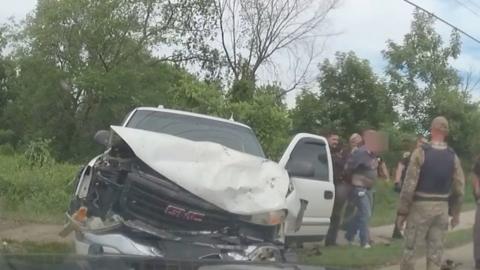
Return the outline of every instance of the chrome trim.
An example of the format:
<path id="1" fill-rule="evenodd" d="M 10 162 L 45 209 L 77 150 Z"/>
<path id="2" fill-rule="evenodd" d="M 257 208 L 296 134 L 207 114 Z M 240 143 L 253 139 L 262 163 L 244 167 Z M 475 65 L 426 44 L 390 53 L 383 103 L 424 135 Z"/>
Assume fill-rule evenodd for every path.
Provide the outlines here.
<path id="1" fill-rule="evenodd" d="M 155 247 L 138 243 L 128 237 L 117 233 L 109 234 L 96 234 L 85 232 L 75 236 L 75 245 L 77 254 L 88 255 L 90 247 L 93 245 L 100 245 L 104 254 L 115 254 L 154 257 L 165 257 L 165 254 L 160 250 Z M 220 253 L 210 253 L 199 257 L 196 259 L 210 259 L 211 256 L 218 256 L 220 260 L 249 261 L 275 261 L 280 253 L 280 251 L 278 247 L 274 245 L 252 245 L 248 246 L 232 245 L 222 245 L 206 243 L 198 243 L 191 243 L 195 245 L 207 246 L 218 249 Z M 228 250 L 226 253 L 220 252 L 220 250 Z"/>
<path id="2" fill-rule="evenodd" d="M 123 235 L 119 234 L 107 234 L 101 235 L 89 233 L 83 233 L 84 238 L 87 242 L 91 244 L 95 244 L 99 245 L 103 247 L 105 251 L 112 249 L 117 251 L 121 254 L 130 255 L 146 256 L 155 257 L 164 257 L 164 255 L 161 251 L 154 247 L 145 245 L 138 243 L 127 237 Z"/>

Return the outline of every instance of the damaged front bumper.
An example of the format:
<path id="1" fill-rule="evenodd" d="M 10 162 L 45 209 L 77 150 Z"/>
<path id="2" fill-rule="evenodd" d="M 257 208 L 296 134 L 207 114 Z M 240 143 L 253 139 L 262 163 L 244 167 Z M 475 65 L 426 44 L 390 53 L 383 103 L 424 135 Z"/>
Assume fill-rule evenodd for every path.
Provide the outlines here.
<path id="1" fill-rule="evenodd" d="M 80 255 L 121 255 L 154 257 L 183 260 L 189 260 L 193 259 L 200 260 L 245 261 L 284 261 L 282 250 L 278 245 L 260 242 L 254 244 L 250 238 L 248 244 L 242 244 L 238 237 L 227 236 L 221 232 L 199 231 L 185 231 L 174 234 L 164 230 L 151 226 L 140 221 L 124 220 L 115 214 L 106 223 L 97 218 L 89 218 L 81 222 L 77 221 L 75 216 L 67 215 L 68 222 L 61 234 L 65 235 L 75 230 L 75 245 L 76 253 Z"/>
<path id="2" fill-rule="evenodd" d="M 77 233 L 75 241 L 75 247 L 77 254 L 84 255 L 119 254 L 123 255 L 164 257 L 164 254 L 156 248 L 151 246 L 148 246 L 138 243 L 131 239 L 121 234 L 116 233 L 108 234 L 78 233 Z"/>
<path id="3" fill-rule="evenodd" d="M 215 244 L 200 242 L 188 243 L 165 241 L 155 246 L 137 242 L 137 241 L 123 234 L 118 233 L 100 234 L 86 233 L 76 234 L 75 241 L 75 248 L 78 255 L 124 255 L 154 257 L 165 258 L 179 260 L 189 260 L 193 259 L 200 260 L 244 261 L 260 262 L 261 261 L 283 261 L 282 257 L 282 253 L 278 246 L 266 244 L 243 246 L 220 244 Z"/>

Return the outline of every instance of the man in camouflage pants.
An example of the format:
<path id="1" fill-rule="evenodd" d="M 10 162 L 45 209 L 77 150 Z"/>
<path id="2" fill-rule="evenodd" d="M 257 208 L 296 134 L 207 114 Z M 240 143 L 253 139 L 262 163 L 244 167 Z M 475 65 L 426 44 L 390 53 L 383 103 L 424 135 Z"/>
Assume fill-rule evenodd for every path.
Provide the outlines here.
<path id="1" fill-rule="evenodd" d="M 443 117 L 436 117 L 431 123 L 431 143 L 423 145 L 412 153 L 401 193 L 397 216 L 397 224 L 401 229 L 407 221 L 405 232 L 405 247 L 400 267 L 401 270 L 414 270 L 414 256 L 417 248 L 423 241 L 426 245 L 427 253 L 427 270 L 441 269 L 444 237 L 449 225 L 449 213 L 451 217 L 451 226 L 455 227 L 459 222 L 459 218 L 464 191 L 464 174 L 459 159 L 453 150 L 445 144 L 445 139 L 448 134 L 448 121 Z"/>
<path id="2" fill-rule="evenodd" d="M 475 269 L 480 269 L 480 156 L 478 156 L 473 168 L 473 177 L 472 182 L 474 194 L 476 201 L 476 209 L 474 229 L 473 231 L 474 249 Z"/>

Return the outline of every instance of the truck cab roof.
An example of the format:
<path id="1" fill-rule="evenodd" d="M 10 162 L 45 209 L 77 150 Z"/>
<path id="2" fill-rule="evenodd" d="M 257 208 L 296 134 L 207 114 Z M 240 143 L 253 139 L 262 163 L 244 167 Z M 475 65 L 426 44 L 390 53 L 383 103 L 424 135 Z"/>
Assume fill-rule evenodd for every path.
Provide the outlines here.
<path id="1" fill-rule="evenodd" d="M 236 121 L 218 117 L 197 113 L 190 112 L 179 110 L 154 107 L 139 107 L 135 109 L 130 113 L 129 114 L 125 120 L 122 125 L 124 125 L 128 122 L 135 111 L 143 110 L 152 111 L 164 112 L 195 117 L 200 118 L 213 120 L 232 124 L 247 128 L 251 130 L 251 127 L 242 123 Z"/>

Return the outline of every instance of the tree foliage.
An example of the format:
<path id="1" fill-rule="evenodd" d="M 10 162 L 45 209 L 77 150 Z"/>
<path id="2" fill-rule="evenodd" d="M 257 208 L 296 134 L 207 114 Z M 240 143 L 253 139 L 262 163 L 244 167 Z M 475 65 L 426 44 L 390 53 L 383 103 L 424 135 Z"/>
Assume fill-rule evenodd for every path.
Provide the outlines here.
<path id="1" fill-rule="evenodd" d="M 156 0 L 129 1 L 125 0 L 98 1 L 80 0 L 39 0 L 36 8 L 23 23 L 0 27 L 0 142 L 5 148 L 25 152 L 38 142 L 52 142 L 42 146 L 52 154 L 52 159 L 83 159 L 98 151 L 91 138 L 96 131 L 119 122 L 134 107 L 163 105 L 171 108 L 231 118 L 250 125 L 258 136 L 268 157 L 278 160 L 294 132 L 324 133 L 329 130 L 336 130 L 345 137 L 366 127 L 377 128 L 388 133 L 392 154 L 407 147 L 402 142 L 420 132 L 426 134 L 431 118 L 443 114 L 450 120 L 451 128 L 450 140 L 457 152 L 467 157 L 480 150 L 480 110 L 468 91 L 471 85 L 469 78 L 463 79 L 450 63 L 460 55 L 459 33 L 452 32 L 449 43 L 445 43 L 434 29 L 434 20 L 428 15 L 415 11 L 411 29 L 400 44 L 389 40 L 383 55 L 387 61 L 386 74 L 375 74 L 369 62 L 356 56 L 354 52 L 337 52 L 334 59 L 324 61 L 319 64 L 317 85 L 303 89 L 296 98 L 296 106 L 289 111 L 283 99 L 284 94 L 302 85 L 303 73 L 297 65 L 291 73 L 295 80 L 291 88 L 286 88 L 275 82 L 262 85 L 258 77 L 260 67 L 275 65 L 274 56 L 284 50 L 297 58 L 309 48 L 314 49 L 328 14 L 336 6 L 337 0 L 316 2 L 305 0 L 186 0 L 182 1 Z M 313 61 L 311 56 L 304 64 L 308 67 Z"/>
<path id="2" fill-rule="evenodd" d="M 214 35 L 213 28 L 216 22 L 213 2 L 209 0 L 195 1 L 134 1 L 40 0 L 36 9 L 17 30 L 15 37 L 8 41 L 15 50 L 9 55 L 8 72 L 3 72 L 6 61 L 0 58 L 0 93 L 2 128 L 4 134 L 15 133 L 19 139 L 12 143 L 26 147 L 37 140 L 51 140 L 52 153 L 56 159 L 70 159 L 83 158 L 98 150 L 91 138 L 96 131 L 118 123 L 132 109 L 139 106 L 156 106 L 162 103 L 165 107 L 227 117 L 232 114 L 256 128 L 269 156 L 276 157 L 283 145 L 289 126 L 285 106 L 278 96 L 279 88 L 275 86 L 257 87 L 253 80 L 240 81 L 229 91 L 224 91 L 222 82 L 213 76 L 207 76 L 203 81 L 183 67 L 185 63 L 200 63 L 202 68 L 213 75 L 218 68 L 221 56 L 207 44 Z M 169 54 L 157 52 L 159 48 L 168 48 Z M 2 48 L 4 44 L 4 35 L 0 35 Z"/>
<path id="3" fill-rule="evenodd" d="M 451 38 L 450 43 L 445 45 L 441 37 L 434 29 L 434 18 L 429 15 L 415 10 L 410 32 L 406 34 L 402 44 L 398 44 L 392 41 L 388 41 L 387 48 L 383 53 L 388 63 L 386 71 L 392 92 L 396 94 L 398 103 L 402 109 L 402 116 L 405 120 L 410 122 L 415 128 L 420 129 L 425 127 L 432 115 L 429 113 L 434 105 L 433 98 L 437 93 L 458 92 L 458 88 L 461 82 L 458 72 L 451 65 L 451 61 L 457 58 L 460 53 L 460 39 L 459 35 L 455 30 L 451 34 Z"/>
<path id="4" fill-rule="evenodd" d="M 304 91 L 297 99 L 297 106 L 293 111 L 292 117 L 295 121 L 295 130 L 307 130 L 313 132 L 324 132 L 328 130 L 334 130 L 346 136 L 367 127 L 378 128 L 384 123 L 391 122 L 395 119 L 392 100 L 386 85 L 374 74 L 367 60 L 359 59 L 353 52 L 345 53 L 337 52 L 334 63 L 327 59 L 319 66 L 320 74 L 318 78 L 318 94 Z"/>
<path id="5" fill-rule="evenodd" d="M 209 34 L 209 1 L 126 1 L 122 0 L 108 1 L 65 0 L 61 1 L 43 0 L 38 2 L 36 10 L 27 20 L 18 37 L 21 41 L 13 56 L 16 73 L 9 85 L 10 101 L 4 108 L 6 125 L 26 141 L 36 138 L 53 139 L 54 152 L 58 158 L 68 158 L 87 155 L 95 148 L 90 139 L 94 132 L 120 120 L 128 111 L 137 106 L 154 106 L 161 104 L 197 110 L 194 106 L 204 106 L 198 110 L 209 112 L 209 105 L 197 103 L 214 102 L 222 96 L 217 88 L 209 88 L 199 82 L 198 86 L 190 88 L 198 80 L 181 68 L 171 63 L 188 56 L 197 57 L 204 40 Z M 196 43 L 190 47 L 185 46 L 168 56 L 155 56 L 151 48 L 164 44 L 175 46 L 184 42 Z M 189 93 L 185 92 L 185 88 L 189 88 Z M 202 99 L 195 104 L 196 99 Z"/>
<path id="6" fill-rule="evenodd" d="M 273 160 L 279 160 L 288 143 L 289 131 L 291 128 L 291 123 L 285 105 L 278 100 L 278 87 L 270 85 L 256 89 L 252 101 L 246 101 L 234 102 L 229 104 L 229 110 L 234 119 L 251 126 L 259 139 L 265 151 L 267 156 Z"/>
<path id="7" fill-rule="evenodd" d="M 402 43 L 398 44 L 392 41 L 388 42 L 387 49 L 383 52 L 388 64 L 386 72 L 389 80 L 389 86 L 392 92 L 396 94 L 396 99 L 401 107 L 403 126 L 424 134 L 429 129 L 431 120 L 438 115 L 443 115 L 450 120 L 451 131 L 449 139 L 456 150 L 462 155 L 471 156 L 480 137 L 476 135 L 480 130 L 478 126 L 478 104 L 473 103 L 470 95 L 462 86 L 462 79 L 456 70 L 450 63 L 460 55 L 460 38 L 458 32 L 452 31 L 449 44 L 445 44 L 441 37 L 434 29 L 434 19 L 430 15 L 415 10 L 410 32 L 406 34 Z"/>

